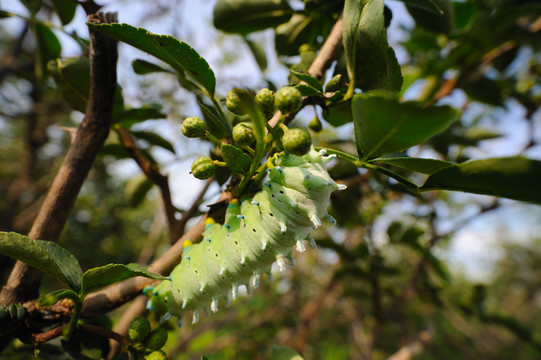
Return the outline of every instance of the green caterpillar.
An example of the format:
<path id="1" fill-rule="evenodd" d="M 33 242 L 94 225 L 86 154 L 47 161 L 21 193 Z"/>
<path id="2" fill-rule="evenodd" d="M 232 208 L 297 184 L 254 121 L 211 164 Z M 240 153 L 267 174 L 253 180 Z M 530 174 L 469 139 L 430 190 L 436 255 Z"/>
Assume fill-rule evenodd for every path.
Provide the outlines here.
<path id="1" fill-rule="evenodd" d="M 174 268 L 170 275 L 170 281 L 164 281 L 157 286 L 146 290 L 148 297 L 147 308 L 152 309 L 164 314 L 164 321 L 174 315 L 181 320 L 186 311 L 193 311 L 193 323 L 197 322 L 200 308 L 217 312 L 220 297 L 235 300 L 239 285 L 246 285 L 248 289 L 257 288 L 261 274 L 270 273 L 271 265 L 276 261 L 280 270 L 286 269 L 285 257 L 294 265 L 292 250 L 294 245 L 299 253 L 305 251 L 305 238 L 315 248 L 315 243 L 311 237 L 311 230 L 321 225 L 320 218 L 326 217 L 334 224 L 334 219 L 326 213 L 332 191 L 345 189 L 345 185 L 340 185 L 333 181 L 324 165 L 335 155 L 325 156 L 325 150 L 316 152 L 313 148 L 303 156 L 288 155 L 276 155 L 270 162 L 269 181 L 264 184 L 262 189 L 251 198 L 242 201 L 234 200 L 229 204 L 223 225 L 215 223 L 212 219 L 208 219 L 201 243 L 185 247 L 181 263 Z"/>

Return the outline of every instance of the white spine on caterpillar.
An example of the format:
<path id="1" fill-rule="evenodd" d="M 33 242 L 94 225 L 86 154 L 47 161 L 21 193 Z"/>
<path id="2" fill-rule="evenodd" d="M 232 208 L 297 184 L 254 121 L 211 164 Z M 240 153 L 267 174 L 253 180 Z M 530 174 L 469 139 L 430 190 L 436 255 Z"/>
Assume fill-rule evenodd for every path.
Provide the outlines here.
<path id="1" fill-rule="evenodd" d="M 286 257 L 293 266 L 292 250 L 295 247 L 299 253 L 305 251 L 305 239 L 312 247 L 316 245 L 311 236 L 311 231 L 321 225 L 321 219 L 335 220 L 327 214 L 331 192 L 346 188 L 335 183 L 325 168 L 325 163 L 334 157 L 311 149 L 306 155 L 298 156 L 289 154 L 276 156 L 273 160 L 274 166 L 269 169 L 269 181 L 263 184 L 263 188 L 250 199 L 240 202 L 236 200 L 229 204 L 223 225 L 208 219 L 201 243 L 185 247 L 181 263 L 174 268 L 170 275 L 171 281 L 164 281 L 157 286 L 146 291 L 149 296 L 147 307 L 165 314 L 164 319 L 174 315 L 180 318 L 188 311 L 194 311 L 193 321 L 197 322 L 199 309 L 218 311 L 218 299 L 226 297 L 227 301 L 236 299 L 238 286 L 245 285 L 249 289 L 258 287 L 260 275 L 264 273 L 270 273 L 271 266 L 276 261 L 281 271 L 286 268 Z"/>

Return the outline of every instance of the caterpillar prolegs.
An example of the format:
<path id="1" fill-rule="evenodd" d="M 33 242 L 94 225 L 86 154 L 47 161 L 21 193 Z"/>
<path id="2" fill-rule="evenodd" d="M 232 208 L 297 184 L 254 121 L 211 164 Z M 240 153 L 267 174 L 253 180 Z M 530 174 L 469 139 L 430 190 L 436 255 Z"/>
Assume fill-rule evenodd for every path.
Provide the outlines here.
<path id="1" fill-rule="evenodd" d="M 170 281 L 164 281 L 154 288 L 146 291 L 149 296 L 147 307 L 162 312 L 165 320 L 175 314 L 180 320 L 187 311 L 193 310 L 193 322 L 197 322 L 199 309 L 209 309 L 214 312 L 218 310 L 219 298 L 236 299 L 238 286 L 245 285 L 250 289 L 258 286 L 260 275 L 264 273 L 270 273 L 271 265 L 276 261 L 280 270 L 286 269 L 285 257 L 294 265 L 292 254 L 293 246 L 299 252 L 305 251 L 305 240 L 309 239 L 310 245 L 316 246 L 311 236 L 311 230 L 321 225 L 321 218 L 327 217 L 331 222 L 335 221 L 327 212 L 331 192 L 345 187 L 334 182 L 324 166 L 334 155 L 325 156 L 325 151 L 316 152 L 313 148 L 304 157 L 290 154 L 274 156 L 272 167 L 268 170 L 269 180 L 265 182 L 262 189 L 251 198 L 231 201 L 227 209 L 224 224 L 219 224 L 209 219 L 204 232 L 202 242 L 185 248 L 182 261 L 173 270 L 170 275 Z"/>

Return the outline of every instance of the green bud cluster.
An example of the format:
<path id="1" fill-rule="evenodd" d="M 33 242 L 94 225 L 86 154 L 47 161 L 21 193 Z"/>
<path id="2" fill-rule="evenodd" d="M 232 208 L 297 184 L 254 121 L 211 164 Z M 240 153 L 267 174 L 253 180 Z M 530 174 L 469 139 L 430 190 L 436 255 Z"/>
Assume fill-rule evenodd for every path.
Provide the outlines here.
<path id="1" fill-rule="evenodd" d="M 128 331 L 129 338 L 131 339 L 134 344 L 130 345 L 131 348 L 135 353 L 137 359 L 141 359 L 143 358 L 153 360 L 167 360 L 166 353 L 160 350 L 165 344 L 167 341 L 168 335 L 166 330 L 162 328 L 158 328 L 151 331 L 150 322 L 145 318 L 141 316 L 136 316 L 131 322 Z"/>
<path id="2" fill-rule="evenodd" d="M 142 342 L 150 335 L 151 327 L 149 321 L 145 318 L 141 316 L 137 316 L 131 321 L 128 332 L 129 338 L 134 342 Z"/>
<path id="3" fill-rule="evenodd" d="M 226 96 L 226 100 L 225 104 L 228 110 L 237 115 L 243 115 L 248 114 L 243 104 L 243 99 L 248 93 L 247 91 L 242 89 L 234 88 L 229 91 Z"/>
<path id="4" fill-rule="evenodd" d="M 154 351 L 147 355 L 145 357 L 146 360 L 167 360 L 167 358 L 166 353 L 161 350 L 156 350 L 158 351 Z"/>
<path id="5" fill-rule="evenodd" d="M 284 150 L 291 154 L 300 155 L 304 155 L 310 149 L 311 143 L 311 137 L 307 129 L 303 128 L 292 128 L 287 130 L 284 134 L 282 138 L 282 143 Z"/>
<path id="6" fill-rule="evenodd" d="M 274 114 L 276 110 L 275 101 L 275 92 L 267 88 L 263 88 L 256 94 L 255 98 L 255 102 L 257 106 L 258 106 L 265 116 L 266 120 L 269 120 Z"/>
<path id="7" fill-rule="evenodd" d="M 275 106 L 284 114 L 292 113 L 296 112 L 301 109 L 302 103 L 302 94 L 297 88 L 289 86 L 284 86 L 277 91 L 275 95 Z"/>
<path id="8" fill-rule="evenodd" d="M 233 141 L 238 145 L 243 146 L 247 146 L 253 143 L 255 139 L 254 131 L 252 123 L 248 122 L 241 122 L 233 127 L 232 133 Z"/>
<path id="9" fill-rule="evenodd" d="M 209 178 L 214 175 L 216 165 L 213 160 L 208 157 L 198 157 L 193 163 L 191 167 L 191 172 L 196 179 L 205 180 Z"/>
<path id="10" fill-rule="evenodd" d="M 190 138 L 194 138 L 203 137 L 205 133 L 206 129 L 206 125 L 204 121 L 197 117 L 187 117 L 182 123 L 182 133 L 186 136 Z"/>
<path id="11" fill-rule="evenodd" d="M 149 349 L 154 350 L 158 350 L 162 348 L 165 344 L 167 341 L 168 335 L 167 330 L 166 330 L 162 328 L 158 328 L 154 330 L 153 330 L 144 341 L 144 345 Z"/>

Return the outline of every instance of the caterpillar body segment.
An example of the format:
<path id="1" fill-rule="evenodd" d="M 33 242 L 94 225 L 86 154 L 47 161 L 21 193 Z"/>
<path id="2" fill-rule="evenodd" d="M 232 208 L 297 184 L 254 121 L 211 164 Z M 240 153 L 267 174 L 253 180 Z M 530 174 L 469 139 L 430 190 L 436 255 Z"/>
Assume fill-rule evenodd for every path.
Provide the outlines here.
<path id="1" fill-rule="evenodd" d="M 292 249 L 296 248 L 299 252 L 305 251 L 304 239 L 308 240 L 311 247 L 315 244 L 311 238 L 311 231 L 321 224 L 321 219 L 328 219 L 327 210 L 331 193 L 341 187 L 332 180 L 325 167 L 328 157 L 311 149 L 306 155 L 298 156 L 289 154 L 274 156 L 269 171 L 269 181 L 264 184 L 261 190 L 252 197 L 242 201 L 234 200 L 228 206 L 223 224 L 218 224 L 211 220 L 207 221 L 202 241 L 198 244 L 185 247 L 182 260 L 173 270 L 170 275 L 171 281 L 164 281 L 154 288 L 146 291 L 149 298 L 147 307 L 165 314 L 164 319 L 174 314 L 180 318 L 188 311 L 194 311 L 194 321 L 197 321 L 199 309 L 218 311 L 219 299 L 224 298 L 228 301 L 236 298 L 238 286 L 245 285 L 250 290 L 258 286 L 261 273 L 270 273 L 272 263 L 277 262 L 280 270 L 286 269 L 286 257 L 293 267 Z"/>

